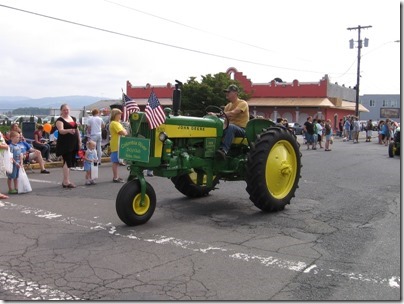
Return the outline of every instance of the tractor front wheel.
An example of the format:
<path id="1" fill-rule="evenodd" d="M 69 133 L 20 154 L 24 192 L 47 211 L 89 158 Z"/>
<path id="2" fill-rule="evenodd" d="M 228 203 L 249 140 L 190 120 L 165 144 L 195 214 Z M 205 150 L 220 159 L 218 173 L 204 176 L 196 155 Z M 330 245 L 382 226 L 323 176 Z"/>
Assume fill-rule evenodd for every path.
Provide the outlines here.
<path id="1" fill-rule="evenodd" d="M 209 194 L 209 192 L 213 190 L 215 186 L 219 181 L 219 178 L 216 176 L 213 181 L 212 187 L 208 187 L 206 184 L 206 174 L 202 174 L 202 182 L 198 184 L 198 174 L 194 171 L 193 173 L 180 175 L 172 178 L 171 179 L 174 184 L 176 189 L 186 196 L 192 198 L 197 198 L 205 196 Z"/>
<path id="2" fill-rule="evenodd" d="M 146 192 L 143 203 L 141 200 L 141 189 L 139 180 L 131 180 L 122 186 L 122 187 L 118 193 L 116 200 L 116 210 L 119 217 L 125 224 L 129 226 L 133 226 L 140 225 L 146 223 L 150 219 L 154 212 L 156 207 L 156 196 L 155 192 L 153 188 L 150 184 L 146 182 Z"/>
<path id="3" fill-rule="evenodd" d="M 300 176 L 301 164 L 301 154 L 299 150 L 299 144 L 293 134 L 284 128 L 276 127 L 272 127 L 262 134 L 257 139 L 254 146 L 248 156 L 246 173 L 247 191 L 250 195 L 250 199 L 256 207 L 266 212 L 283 210 L 286 204 L 289 204 L 297 189 Z"/>

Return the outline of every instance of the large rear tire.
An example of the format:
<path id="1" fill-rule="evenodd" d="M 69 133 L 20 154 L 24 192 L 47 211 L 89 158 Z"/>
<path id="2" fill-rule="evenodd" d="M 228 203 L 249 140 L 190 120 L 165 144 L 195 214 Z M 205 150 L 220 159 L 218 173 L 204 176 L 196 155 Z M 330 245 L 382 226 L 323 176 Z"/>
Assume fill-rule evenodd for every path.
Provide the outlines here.
<path id="1" fill-rule="evenodd" d="M 395 154 L 395 144 L 394 142 L 390 142 L 388 148 L 388 153 L 390 158 L 393 158 Z"/>
<path id="2" fill-rule="evenodd" d="M 212 191 L 219 181 L 219 177 L 214 177 L 212 187 L 206 187 L 206 175 L 203 175 L 201 186 L 197 182 L 197 175 L 196 171 L 191 173 L 170 178 L 174 184 L 176 189 L 186 196 L 192 198 L 197 198 L 202 197 L 208 195 L 210 191 Z"/>
<path id="3" fill-rule="evenodd" d="M 133 226 L 140 225 L 146 223 L 150 219 L 154 212 L 156 207 L 156 195 L 154 190 L 152 186 L 146 181 L 146 193 L 143 205 L 141 202 L 141 189 L 139 180 L 131 180 L 122 186 L 122 187 L 118 193 L 116 200 L 116 210 L 119 217 L 125 224 L 129 226 Z"/>
<path id="4" fill-rule="evenodd" d="M 290 204 L 290 200 L 295 196 L 295 192 L 298 187 L 298 183 L 300 176 L 301 166 L 301 155 L 296 137 L 286 129 L 278 127 L 274 127 L 269 129 L 258 137 L 253 147 L 248 156 L 246 172 L 247 191 L 250 195 L 250 199 L 256 207 L 266 212 L 283 210 L 286 204 Z"/>

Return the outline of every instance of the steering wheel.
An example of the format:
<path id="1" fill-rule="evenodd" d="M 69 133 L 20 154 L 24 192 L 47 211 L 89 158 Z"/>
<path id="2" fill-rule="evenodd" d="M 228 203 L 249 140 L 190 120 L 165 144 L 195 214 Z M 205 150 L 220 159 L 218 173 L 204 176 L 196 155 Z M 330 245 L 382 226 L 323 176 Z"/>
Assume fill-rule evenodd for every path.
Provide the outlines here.
<path id="1" fill-rule="evenodd" d="M 210 112 L 211 113 L 215 113 L 217 117 L 218 117 L 224 120 L 223 125 L 223 129 L 227 129 L 227 128 L 229 125 L 229 120 L 223 109 L 217 106 L 211 105 L 210 105 L 205 108 L 205 112 L 208 116 Z"/>

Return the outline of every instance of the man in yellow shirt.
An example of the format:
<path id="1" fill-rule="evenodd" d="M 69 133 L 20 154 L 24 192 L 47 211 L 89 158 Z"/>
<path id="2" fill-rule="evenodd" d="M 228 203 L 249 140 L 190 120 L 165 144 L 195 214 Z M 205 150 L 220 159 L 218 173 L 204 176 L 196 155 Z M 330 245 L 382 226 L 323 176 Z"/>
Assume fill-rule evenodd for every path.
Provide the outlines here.
<path id="1" fill-rule="evenodd" d="M 234 137 L 245 137 L 245 128 L 249 119 L 249 107 L 247 102 L 238 98 L 238 94 L 239 90 L 236 85 L 232 84 L 224 91 L 226 94 L 226 98 L 229 102 L 225 107 L 224 111 L 229 121 L 229 125 L 224 131 L 222 142 L 220 148 L 216 153 L 224 159 L 229 150 Z"/>

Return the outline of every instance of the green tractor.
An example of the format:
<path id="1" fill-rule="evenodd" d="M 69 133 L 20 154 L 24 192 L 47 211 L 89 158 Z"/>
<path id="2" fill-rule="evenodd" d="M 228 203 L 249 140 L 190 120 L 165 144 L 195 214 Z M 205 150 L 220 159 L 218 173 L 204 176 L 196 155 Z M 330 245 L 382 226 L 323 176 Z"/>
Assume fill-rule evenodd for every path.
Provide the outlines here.
<path id="1" fill-rule="evenodd" d="M 147 169 L 153 170 L 155 176 L 170 178 L 177 190 L 189 198 L 196 198 L 208 195 L 218 184 L 220 180 L 233 181 L 245 180 L 247 185 L 246 190 L 255 206 L 265 212 L 282 211 L 295 194 L 300 176 L 301 166 L 301 155 L 295 135 L 286 128 L 276 125 L 273 121 L 265 119 L 252 119 L 247 123 L 245 138 L 235 138 L 225 159 L 218 157 L 215 152 L 219 147 L 227 120 L 223 111 L 216 107 L 221 117 L 207 114 L 212 111 L 212 106 L 207 107 L 205 117 L 192 117 L 179 115 L 181 99 L 180 83 L 178 80 L 173 93 L 173 109 L 165 108 L 166 122 L 151 131 L 144 112 L 133 113 L 130 117 L 131 135 L 120 138 L 119 157 L 127 161 L 130 172 L 128 180 L 121 188 L 116 199 L 116 210 L 119 217 L 126 225 L 132 226 L 144 224 L 152 217 L 156 206 L 156 194 L 153 188 L 145 179 L 143 171 Z"/>

